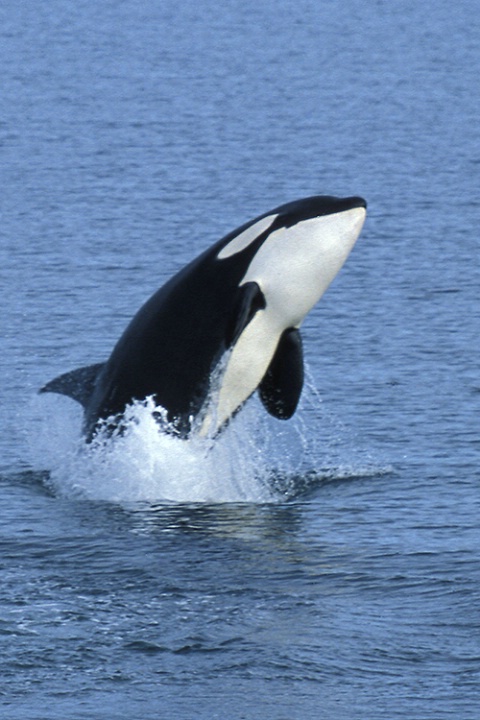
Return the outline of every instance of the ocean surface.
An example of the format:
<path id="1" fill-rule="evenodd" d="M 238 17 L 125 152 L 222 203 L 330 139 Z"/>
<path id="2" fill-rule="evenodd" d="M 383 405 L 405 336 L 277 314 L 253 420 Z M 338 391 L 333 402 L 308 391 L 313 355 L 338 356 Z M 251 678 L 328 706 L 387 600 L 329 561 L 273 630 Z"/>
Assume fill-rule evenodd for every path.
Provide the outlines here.
<path id="1" fill-rule="evenodd" d="M 185 720 L 378 720 L 478 720 L 480 710 L 480 126 L 478 4 L 472 0 L 433 3 L 344 0 L 215 1 L 87 0 L 3 0 L 0 6 L 0 715 L 7 720 L 122 720 L 166 718 Z M 98 454 L 81 451 L 79 407 L 67 398 L 38 396 L 37 389 L 60 373 L 105 359 L 134 312 L 172 273 L 230 230 L 282 203 L 313 194 L 362 195 L 370 207 L 364 230 L 343 270 L 305 322 L 303 332 L 308 379 L 297 415 L 287 423 L 268 418 L 254 397 L 213 447 L 159 435 L 148 407 L 137 407 L 136 431 Z"/>

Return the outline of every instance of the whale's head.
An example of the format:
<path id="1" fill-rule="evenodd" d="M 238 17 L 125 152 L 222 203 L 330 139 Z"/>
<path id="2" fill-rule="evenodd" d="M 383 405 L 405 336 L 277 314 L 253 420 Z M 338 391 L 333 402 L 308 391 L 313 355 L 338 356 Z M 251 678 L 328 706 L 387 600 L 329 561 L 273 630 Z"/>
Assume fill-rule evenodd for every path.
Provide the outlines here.
<path id="1" fill-rule="evenodd" d="M 301 341 L 298 329 L 305 317 L 321 297 L 343 265 L 360 234 L 366 217 L 366 201 L 359 197 L 338 198 L 330 196 L 315 196 L 284 205 L 260 217 L 226 237 L 215 249 L 219 267 L 235 264 L 239 270 L 238 289 L 242 296 L 241 311 L 236 321 L 236 330 L 215 402 L 210 402 L 200 433 L 216 433 L 242 405 L 258 387 L 263 402 L 271 414 L 285 418 L 290 417 L 297 405 L 303 382 L 303 369 Z"/>
<path id="2" fill-rule="evenodd" d="M 253 282 L 257 284 L 265 299 L 265 311 L 269 314 L 270 322 L 283 328 L 299 326 L 306 315 L 318 301 L 340 270 L 359 236 L 366 217 L 366 201 L 359 197 L 340 198 L 329 196 L 314 196 L 284 205 L 244 226 L 234 237 L 230 237 L 217 254 L 219 260 L 245 256 L 245 272 L 240 282 L 240 286 Z"/>

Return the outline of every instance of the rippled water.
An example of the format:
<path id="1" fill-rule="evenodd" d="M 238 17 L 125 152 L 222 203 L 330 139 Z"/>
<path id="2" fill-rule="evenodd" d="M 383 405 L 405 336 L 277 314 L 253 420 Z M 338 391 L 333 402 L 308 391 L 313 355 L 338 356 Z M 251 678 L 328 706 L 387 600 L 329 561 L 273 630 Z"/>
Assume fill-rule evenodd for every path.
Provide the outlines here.
<path id="1" fill-rule="evenodd" d="M 0 53 L 2 68 L 0 246 L 0 394 L 0 551 L 0 708 L 7 719 L 104 718 L 334 718 L 476 719 L 480 702 L 479 359 L 479 64 L 474 2 L 428 6 L 406 0 L 394 3 L 232 2 L 224 3 L 76 2 L 7 2 L 0 7 Z M 305 323 L 303 333 L 309 378 L 298 415 L 289 424 L 268 419 L 253 399 L 218 444 L 189 446 L 154 432 L 147 408 L 138 408 L 137 432 L 96 455 L 77 448 L 81 413 L 67 398 L 37 398 L 36 389 L 61 372 L 104 359 L 135 310 L 171 273 L 231 229 L 278 204 L 314 193 L 365 196 L 370 210 L 362 236 L 341 274 Z"/>

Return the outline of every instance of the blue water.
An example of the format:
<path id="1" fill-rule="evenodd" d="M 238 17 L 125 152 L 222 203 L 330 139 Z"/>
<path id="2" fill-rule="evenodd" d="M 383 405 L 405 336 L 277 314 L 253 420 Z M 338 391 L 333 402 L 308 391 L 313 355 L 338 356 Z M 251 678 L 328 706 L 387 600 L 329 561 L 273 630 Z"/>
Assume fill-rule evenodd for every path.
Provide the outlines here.
<path id="1" fill-rule="evenodd" d="M 6 0 L 0 6 L 1 105 L 0 110 L 0 425 L 0 714 L 8 720 L 210 718 L 279 720 L 334 719 L 477 720 L 480 703 L 480 446 L 479 442 L 480 378 L 479 243 L 480 117 L 477 4 L 470 0 L 424 4 L 409 0 L 392 3 L 229 0 L 223 3 L 57 0 L 46 3 Z M 306 322 L 303 332 L 309 379 L 298 416 L 286 424 L 266 418 L 254 399 L 213 450 L 181 447 L 154 434 L 145 408 L 135 438 L 99 458 L 76 453 L 80 416 L 74 404 L 63 398 L 36 398 L 36 389 L 59 373 L 104 359 L 134 312 L 171 273 L 231 229 L 281 203 L 315 193 L 365 196 L 370 206 L 365 228 L 344 269 Z"/>

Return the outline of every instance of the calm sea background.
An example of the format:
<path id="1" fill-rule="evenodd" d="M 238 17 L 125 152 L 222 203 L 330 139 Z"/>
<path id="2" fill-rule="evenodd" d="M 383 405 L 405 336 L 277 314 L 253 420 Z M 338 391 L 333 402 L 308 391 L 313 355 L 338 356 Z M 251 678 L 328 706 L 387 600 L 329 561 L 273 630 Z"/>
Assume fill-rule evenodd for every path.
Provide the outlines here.
<path id="1" fill-rule="evenodd" d="M 0 424 L 0 715 L 8 720 L 210 718 L 279 720 L 478 719 L 480 706 L 480 377 L 480 194 L 480 58 L 477 2 L 354 0 L 205 1 L 87 0 L 3 0 L 0 6 Z M 135 310 L 178 268 L 233 228 L 285 201 L 316 194 L 363 195 L 370 205 L 364 232 L 343 270 L 306 322 L 303 333 L 309 376 L 300 411 L 290 424 L 268 420 L 253 400 L 210 454 L 156 437 L 144 414 L 136 442 L 93 460 L 76 454 L 79 412 L 67 398 L 36 398 L 36 389 L 59 373 L 104 359 Z"/>

